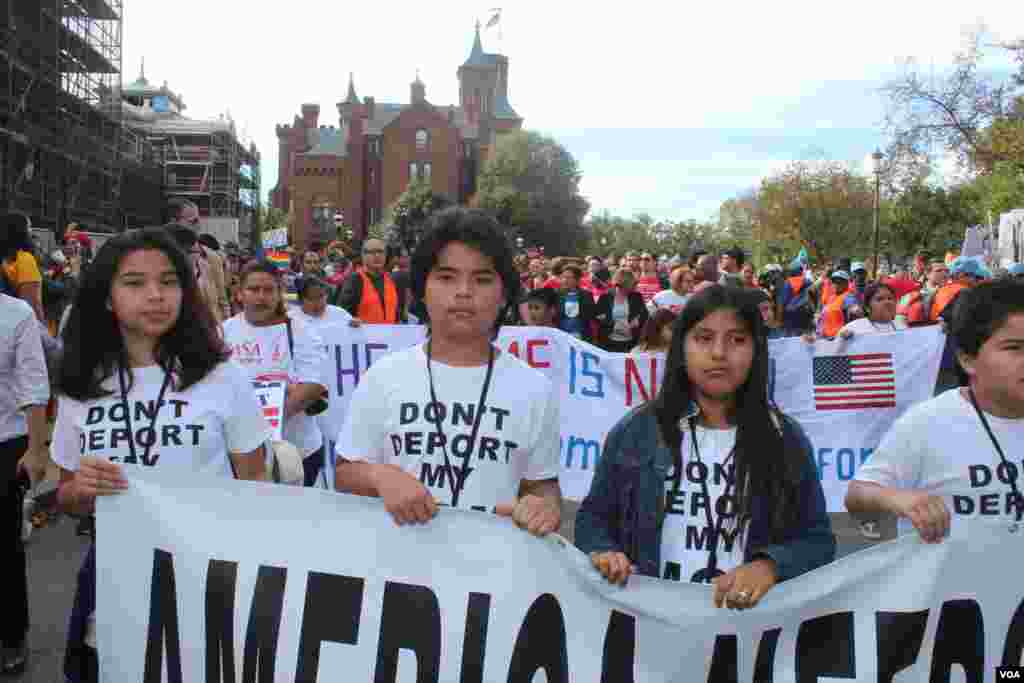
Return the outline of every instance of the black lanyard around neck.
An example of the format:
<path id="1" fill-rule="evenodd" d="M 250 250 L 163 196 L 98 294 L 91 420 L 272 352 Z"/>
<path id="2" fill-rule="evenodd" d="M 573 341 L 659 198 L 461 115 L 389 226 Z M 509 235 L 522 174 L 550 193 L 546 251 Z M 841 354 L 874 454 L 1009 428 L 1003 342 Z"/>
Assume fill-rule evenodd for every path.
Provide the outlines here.
<path id="1" fill-rule="evenodd" d="M 127 388 L 123 365 L 119 365 L 118 372 L 123 407 L 125 412 L 124 420 L 128 431 L 128 441 L 130 456 L 124 460 L 125 463 L 138 464 L 138 460 L 135 443 L 135 435 L 133 431 L 131 416 L 131 408 L 127 396 Z M 164 378 L 155 404 L 152 413 L 149 426 L 150 440 L 144 447 L 144 451 L 142 456 L 143 464 L 148 464 L 150 453 L 153 445 L 157 439 L 155 428 L 157 418 L 162 406 L 164 396 L 171 379 L 170 372 L 162 368 L 164 372 Z"/>
<path id="2" fill-rule="evenodd" d="M 440 441 L 445 460 L 445 468 L 452 488 L 452 507 L 457 507 L 460 494 L 464 486 L 466 475 L 461 478 L 457 478 L 448 453 L 446 436 L 443 430 L 440 412 L 440 405 L 437 399 L 432 371 L 432 357 L 431 348 L 432 340 L 428 340 L 426 347 L 427 367 L 431 400 L 434 412 L 434 425 Z M 495 354 L 494 346 L 489 344 L 489 356 L 486 374 L 477 408 L 474 417 L 474 421 L 469 441 L 463 461 L 463 472 L 465 473 L 472 455 L 481 423 L 485 404 L 492 378 Z"/>
<path id="3" fill-rule="evenodd" d="M 693 574 L 690 582 L 701 583 L 709 583 L 716 577 L 724 574 L 717 566 L 717 547 L 725 515 L 719 514 L 716 521 L 711 512 L 712 501 L 707 480 L 711 473 L 710 468 L 700 482 L 702 493 L 705 499 L 705 516 L 710 535 L 708 540 L 709 546 L 709 553 L 707 565 Z M 681 484 L 684 465 L 682 457 L 682 442 L 676 452 L 675 474 L 672 486 L 672 495 L 673 501 L 678 494 Z M 696 422 L 694 417 L 688 420 L 693 453 L 695 461 L 702 464 L 696 432 Z M 734 482 L 728 478 L 722 497 L 727 498 Z M 723 466 L 729 463 L 735 453 L 735 447 L 723 461 Z"/>
<path id="4" fill-rule="evenodd" d="M 1009 481 L 1009 485 L 1015 498 L 1016 521 L 1019 523 L 1024 515 L 1024 499 L 1022 499 L 1016 483 L 1017 475 L 1016 468 L 1008 461 L 1000 444 L 993 432 L 984 413 L 979 406 L 972 388 L 968 387 L 967 389 L 971 404 L 975 410 L 1001 461 L 1002 465 L 1006 470 L 1006 476 Z"/>

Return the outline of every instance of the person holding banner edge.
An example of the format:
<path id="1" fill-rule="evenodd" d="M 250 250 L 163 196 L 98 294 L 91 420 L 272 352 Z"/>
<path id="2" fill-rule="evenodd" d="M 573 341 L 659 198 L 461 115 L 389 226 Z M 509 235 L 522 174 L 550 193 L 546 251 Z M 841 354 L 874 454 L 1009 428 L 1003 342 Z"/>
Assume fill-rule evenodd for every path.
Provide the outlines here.
<path id="1" fill-rule="evenodd" d="M 129 486 L 121 462 L 194 473 L 198 476 L 264 480 L 264 445 L 271 435 L 244 372 L 230 361 L 211 314 L 202 299 L 189 259 L 162 228 L 126 232 L 107 241 L 86 273 L 64 333 L 65 353 L 58 384 L 59 402 L 51 449 L 52 460 L 62 469 L 57 505 L 71 514 L 92 514 L 97 497 L 119 494 Z M 65 655 L 65 680 L 75 683 L 97 680 L 94 627 L 95 593 L 95 545 L 91 547 L 80 571 Z"/>
<path id="2" fill-rule="evenodd" d="M 1024 503 L 1020 491 L 1020 454 L 1024 448 L 1024 282 L 1005 280 L 981 284 L 960 293 L 954 313 L 951 336 L 958 350 L 956 359 L 968 379 L 967 386 L 951 389 L 906 411 L 895 423 L 850 483 L 845 503 L 850 513 L 861 519 L 884 513 L 897 515 L 901 534 L 915 528 L 924 542 L 939 543 L 948 534 L 953 514 L 961 517 L 1006 516 L 1016 525 L 1024 515 Z"/>
<path id="3" fill-rule="evenodd" d="M 609 433 L 590 490 L 576 515 L 575 544 L 590 555 L 594 566 L 612 583 L 625 584 L 631 574 L 713 583 L 714 605 L 738 609 L 752 608 L 776 584 L 826 564 L 835 557 L 835 543 L 809 441 L 800 426 L 772 405 L 767 394 L 769 355 L 757 299 L 745 290 L 715 285 L 692 297 L 675 323 L 662 386 L 656 398 L 626 415 Z"/>
<path id="4" fill-rule="evenodd" d="M 284 439 L 299 449 L 303 459 L 304 485 L 309 488 L 314 485 L 324 464 L 325 456 L 324 439 L 315 416 L 323 412 L 327 390 L 321 373 L 325 356 L 320 336 L 300 318 L 289 317 L 284 297 L 284 289 L 278 269 L 272 262 L 251 262 L 243 271 L 241 277 L 243 312 L 222 324 L 224 340 L 232 350 L 232 359 L 244 368 L 252 380 L 284 379 L 288 382 L 284 407 Z"/>
<path id="5" fill-rule="evenodd" d="M 430 522 L 441 504 L 509 515 L 519 527 L 541 536 L 559 529 L 560 517 L 558 397 L 549 379 L 493 344 L 508 307 L 518 301 L 521 284 L 514 266 L 514 253 L 496 222 L 483 211 L 451 208 L 434 215 L 412 258 L 411 278 L 414 295 L 425 303 L 431 321 L 427 343 L 383 357 L 361 377 L 337 440 L 336 488 L 340 491 L 382 498 L 385 508 L 398 525 Z"/>

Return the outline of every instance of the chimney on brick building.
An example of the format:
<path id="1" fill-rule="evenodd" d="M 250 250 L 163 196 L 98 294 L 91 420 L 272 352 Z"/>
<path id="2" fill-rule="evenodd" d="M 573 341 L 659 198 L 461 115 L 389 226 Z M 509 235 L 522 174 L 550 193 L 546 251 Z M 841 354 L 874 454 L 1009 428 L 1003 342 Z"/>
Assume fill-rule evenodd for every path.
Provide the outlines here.
<path id="1" fill-rule="evenodd" d="M 366 116 L 369 120 L 373 120 L 375 116 L 375 97 L 366 97 L 365 100 Z"/>
<path id="2" fill-rule="evenodd" d="M 318 126 L 318 120 L 320 109 L 319 104 L 307 104 L 302 104 L 301 108 L 302 118 L 304 126 L 308 129 L 316 129 Z"/>

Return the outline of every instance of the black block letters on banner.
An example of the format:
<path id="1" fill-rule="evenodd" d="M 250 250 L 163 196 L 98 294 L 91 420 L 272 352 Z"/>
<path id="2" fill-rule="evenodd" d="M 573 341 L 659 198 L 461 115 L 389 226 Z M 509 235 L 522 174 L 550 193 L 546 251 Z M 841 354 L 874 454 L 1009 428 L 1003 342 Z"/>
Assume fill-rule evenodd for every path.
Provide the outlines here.
<path id="1" fill-rule="evenodd" d="M 438 683 L 441 669 L 442 632 L 438 597 L 430 587 L 396 582 L 385 582 L 374 683 L 394 683 L 398 678 L 399 650 L 409 650 L 416 655 L 417 683 Z M 364 578 L 308 573 L 295 679 L 299 683 L 317 682 L 322 643 L 357 645 L 365 587 Z M 550 683 L 570 682 L 565 619 L 557 597 L 544 593 L 532 603 L 520 627 L 509 664 L 507 683 L 530 683 L 541 668 Z M 154 548 L 143 683 L 184 683 L 174 556 Z M 969 683 L 985 681 L 984 619 L 979 604 L 973 599 L 956 599 L 942 604 L 935 633 L 929 680 L 935 683 L 950 682 L 953 666 L 962 667 Z M 849 679 L 857 677 L 853 612 L 844 611 L 811 618 L 800 625 L 796 636 L 795 669 L 798 683 L 813 683 L 822 677 Z M 270 683 L 275 677 L 287 569 L 260 565 L 245 634 L 241 683 Z M 205 683 L 235 683 L 237 561 L 209 560 L 205 590 Z M 929 610 L 910 612 L 875 612 L 878 682 L 891 683 L 917 663 L 924 644 Z M 634 683 L 637 648 L 636 618 L 613 609 L 610 614 L 603 645 L 600 683 Z M 487 593 L 468 593 L 459 683 L 483 683 L 492 598 Z M 738 683 L 738 640 L 734 634 L 717 634 L 707 683 Z M 1021 601 L 1011 618 L 1000 660 L 1003 666 L 1019 666 L 1024 646 L 1024 605 Z M 752 680 L 772 683 L 780 628 L 761 633 Z M 198 635 L 199 629 L 185 628 L 189 638 Z"/>
<path id="2" fill-rule="evenodd" d="M 162 683 L 164 645 L 166 639 L 167 665 L 167 682 L 172 683 L 183 683 L 175 578 L 172 554 L 155 548 L 151 587 L 149 624 L 145 657 L 144 683 Z"/>
<path id="3" fill-rule="evenodd" d="M 544 669 L 548 683 L 569 683 L 565 624 L 560 605 L 556 597 L 551 594 L 544 594 L 534 601 L 527 613 L 518 635 L 511 659 L 508 678 L 508 683 L 531 683 L 537 670 Z"/>
<path id="4" fill-rule="evenodd" d="M 417 663 L 416 683 L 438 683 L 440 668 L 441 629 L 440 609 L 437 598 L 433 591 L 423 586 L 391 582 L 386 582 L 383 601 L 379 646 L 374 681 L 378 683 L 396 683 L 397 677 L 399 650 L 404 649 L 414 652 Z"/>
<path id="5" fill-rule="evenodd" d="M 310 572 L 307 581 L 307 589 L 300 636 L 299 655 L 295 679 L 296 683 L 317 683 L 321 642 L 329 642 L 356 645 L 358 641 L 358 632 L 364 587 L 364 579 L 314 572 Z"/>
<path id="6" fill-rule="evenodd" d="M 236 674 L 234 645 L 234 632 L 235 600 L 238 563 L 218 560 L 211 560 L 208 565 L 205 601 L 206 627 L 206 683 L 236 683 Z"/>
<path id="7" fill-rule="evenodd" d="M 460 683 L 483 683 L 484 662 L 485 658 L 491 596 L 488 594 L 470 593 L 467 608 Z"/>
<path id="8" fill-rule="evenodd" d="M 797 637 L 795 670 L 797 683 L 817 683 L 819 677 L 844 678 L 856 679 L 854 632 L 854 612 L 837 612 L 805 621 L 800 626 Z"/>
<path id="9" fill-rule="evenodd" d="M 634 674 L 636 643 L 636 621 L 634 617 L 618 611 L 612 611 L 606 633 L 603 654 L 601 683 L 634 683 Z"/>
<path id="10" fill-rule="evenodd" d="M 716 639 L 708 675 L 707 683 L 738 683 L 738 643 L 736 635 L 718 635 Z M 782 629 L 771 629 L 762 633 L 758 649 L 753 680 L 757 683 L 772 683 L 774 676 L 774 659 L 778 640 Z"/>
<path id="11" fill-rule="evenodd" d="M 1022 653 L 1024 653 L 1024 600 L 1018 606 L 1014 613 L 1006 635 L 1006 639 L 1001 664 L 1003 666 L 1020 666 L 1021 662 Z"/>
<path id="12" fill-rule="evenodd" d="M 286 568 L 263 566 L 259 567 L 243 652 L 243 664 L 242 683 L 273 683 L 276 664 L 276 657 L 287 573 Z"/>
<path id="13" fill-rule="evenodd" d="M 914 612 L 876 612 L 877 655 L 878 677 L 879 683 L 892 683 L 896 674 L 912 666 L 916 661 L 923 642 L 929 611 L 925 610 Z"/>
<path id="14" fill-rule="evenodd" d="M 952 664 L 959 664 L 965 670 L 967 683 L 981 683 L 985 680 L 984 671 L 984 630 L 982 614 L 976 601 L 969 599 L 948 601 L 943 604 L 935 637 L 930 679 L 931 683 L 947 682 L 951 680 Z"/>

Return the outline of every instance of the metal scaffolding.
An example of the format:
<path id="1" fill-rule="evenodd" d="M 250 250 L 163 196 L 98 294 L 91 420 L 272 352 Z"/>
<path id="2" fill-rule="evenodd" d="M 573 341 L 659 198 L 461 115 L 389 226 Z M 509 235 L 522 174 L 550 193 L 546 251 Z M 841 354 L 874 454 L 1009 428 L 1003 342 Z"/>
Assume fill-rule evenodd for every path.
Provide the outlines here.
<path id="1" fill-rule="evenodd" d="M 92 231 L 110 231 L 159 222 L 163 202 L 161 169 L 153 147 L 144 137 L 125 130 L 118 93 L 122 68 L 122 0 L 0 0 L 0 208 L 20 210 L 30 215 L 35 226 L 60 231 L 72 221 Z"/>

